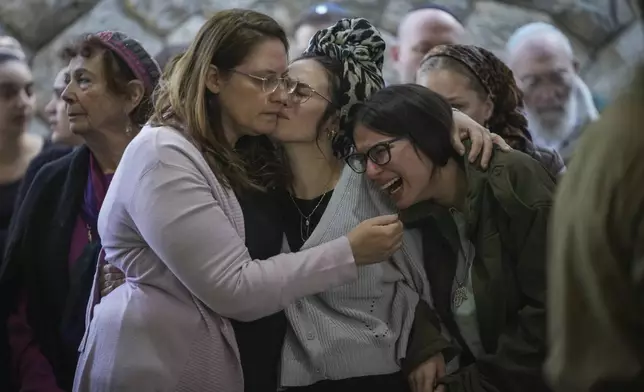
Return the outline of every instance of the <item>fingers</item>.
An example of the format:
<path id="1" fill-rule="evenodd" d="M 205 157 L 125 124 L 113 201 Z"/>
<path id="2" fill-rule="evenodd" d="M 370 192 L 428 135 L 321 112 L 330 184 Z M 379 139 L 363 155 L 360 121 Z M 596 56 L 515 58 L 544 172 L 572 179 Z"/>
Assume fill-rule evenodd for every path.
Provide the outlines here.
<path id="1" fill-rule="evenodd" d="M 118 280 L 108 281 L 101 285 L 101 292 L 100 290 L 101 297 L 103 297 L 107 295 L 120 286 L 125 283 L 125 279 L 116 279 Z"/>
<path id="2" fill-rule="evenodd" d="M 494 143 L 492 141 L 491 135 L 488 131 L 483 134 L 483 145 L 481 157 L 481 165 L 483 169 L 487 168 L 490 160 L 493 154 Z"/>
<path id="3" fill-rule="evenodd" d="M 102 272 L 106 274 L 108 273 L 112 273 L 121 272 L 118 268 L 110 264 L 104 264 L 102 268 Z"/>
<path id="4" fill-rule="evenodd" d="M 417 369 L 417 371 L 412 372 L 408 378 L 408 381 L 411 388 L 412 392 L 422 392 L 422 384 L 420 379 L 420 375 L 421 371 Z"/>
<path id="5" fill-rule="evenodd" d="M 464 130 L 458 127 L 455 121 L 451 135 L 452 143 L 453 148 L 462 156 L 465 152 L 465 147 L 462 142 L 463 138 L 467 138 L 467 131 Z M 464 137 L 463 132 L 465 135 Z"/>
<path id="6" fill-rule="evenodd" d="M 374 225 L 375 226 L 379 225 L 382 226 L 393 224 L 399 222 L 400 222 L 397 214 L 393 214 L 389 215 L 384 215 L 369 219 L 368 221 Z"/>
<path id="7" fill-rule="evenodd" d="M 436 368 L 436 380 L 438 380 L 441 378 L 446 376 L 446 365 L 444 359 L 442 359 L 437 363 Z M 443 358 L 442 355 L 441 353 L 441 358 Z"/>
<path id="8" fill-rule="evenodd" d="M 435 377 L 435 373 L 432 371 L 436 369 L 435 368 L 429 369 L 428 370 L 423 372 L 423 376 L 421 380 L 421 392 L 433 392 L 434 390 L 436 378 Z"/>
<path id="9" fill-rule="evenodd" d="M 492 142 L 499 147 L 502 151 L 507 152 L 512 151 L 512 147 L 499 135 L 494 133 L 491 133 Z"/>
<path id="10" fill-rule="evenodd" d="M 468 128 L 468 133 L 471 144 L 470 154 L 469 154 L 468 158 L 470 162 L 474 162 L 481 152 L 484 146 L 484 134 L 481 127 L 473 129 Z"/>

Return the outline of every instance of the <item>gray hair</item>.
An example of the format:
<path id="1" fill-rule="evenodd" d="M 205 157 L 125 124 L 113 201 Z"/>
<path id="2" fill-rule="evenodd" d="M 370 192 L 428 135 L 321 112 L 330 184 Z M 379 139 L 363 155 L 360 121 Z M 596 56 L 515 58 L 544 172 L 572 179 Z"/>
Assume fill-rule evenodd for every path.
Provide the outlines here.
<path id="1" fill-rule="evenodd" d="M 574 56 L 572 45 L 568 37 L 559 29 L 553 25 L 543 22 L 534 22 L 522 26 L 516 30 L 514 32 L 508 40 L 506 44 L 506 53 L 508 56 L 513 54 L 514 51 L 523 43 L 529 39 L 535 37 L 542 37 L 547 34 L 557 37 L 568 54 L 572 57 Z"/>

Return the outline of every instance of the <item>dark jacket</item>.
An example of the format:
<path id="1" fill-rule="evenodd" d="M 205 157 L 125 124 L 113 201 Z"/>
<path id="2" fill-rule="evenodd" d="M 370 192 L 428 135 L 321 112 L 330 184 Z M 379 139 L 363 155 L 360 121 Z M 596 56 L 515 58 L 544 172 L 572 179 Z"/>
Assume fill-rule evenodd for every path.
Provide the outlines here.
<path id="1" fill-rule="evenodd" d="M 546 231 L 555 185 L 554 177 L 539 163 L 525 154 L 517 151 L 504 153 L 497 150 L 487 171 L 483 171 L 475 164 L 464 163 L 468 189 L 464 211 L 469 237 L 476 249 L 476 255 L 471 271 L 481 340 L 486 354 L 475 360 L 465 343 L 454 320 L 451 309 L 452 284 L 456 269 L 458 252 L 461 247 L 457 228 L 448 209 L 428 202 L 419 203 L 400 213 L 407 227 L 418 227 L 422 230 L 426 269 L 437 313 L 451 334 L 463 348 L 460 370 L 440 380 L 450 392 L 481 391 L 515 392 L 548 391 L 540 373 L 546 352 L 545 333 L 545 295 Z M 436 333 L 435 339 L 439 341 L 444 338 Z"/>
<path id="2" fill-rule="evenodd" d="M 89 166 L 89 150 L 84 145 L 67 154 L 62 150 L 50 155 L 51 161 L 41 160 L 42 166 L 25 190 L 25 198 L 16 213 L 7 243 L 4 261 L 0 270 L 0 294 L 3 300 L 0 322 L 5 326 L 8 315 L 19 303 L 21 291 L 25 290 L 28 300 L 27 319 L 41 352 L 50 361 L 60 388 L 71 389 L 77 358 L 78 342 L 66 339 L 63 335 L 66 314 L 70 314 L 70 308 L 81 309 L 83 297 L 80 302 L 70 296 L 74 285 L 68 261 L 72 232 L 82 204 Z"/>

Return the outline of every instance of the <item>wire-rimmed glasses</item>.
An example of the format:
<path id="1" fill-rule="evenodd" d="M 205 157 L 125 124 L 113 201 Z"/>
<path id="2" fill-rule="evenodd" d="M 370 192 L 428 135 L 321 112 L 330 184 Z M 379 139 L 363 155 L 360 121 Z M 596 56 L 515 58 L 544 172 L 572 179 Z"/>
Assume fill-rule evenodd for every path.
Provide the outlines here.
<path id="1" fill-rule="evenodd" d="M 231 69 L 231 71 L 245 76 L 261 83 L 262 91 L 266 93 L 272 93 L 276 91 L 280 86 L 289 94 L 293 94 L 293 93 L 297 87 L 298 82 L 294 80 L 287 77 L 281 77 L 276 75 L 272 75 L 268 77 L 264 77 L 251 74 L 235 69 Z"/>

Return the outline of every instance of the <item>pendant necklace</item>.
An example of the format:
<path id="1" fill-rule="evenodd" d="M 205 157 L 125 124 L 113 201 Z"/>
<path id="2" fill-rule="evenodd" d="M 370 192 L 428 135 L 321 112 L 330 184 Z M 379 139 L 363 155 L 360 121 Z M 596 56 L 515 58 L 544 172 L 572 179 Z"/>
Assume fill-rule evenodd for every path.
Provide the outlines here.
<path id="1" fill-rule="evenodd" d="M 311 218 L 316 211 L 319 207 L 326 196 L 329 192 L 323 194 L 318 202 L 311 212 L 307 215 L 302 212 L 292 195 L 289 192 L 289 195 L 300 216 L 300 233 L 302 241 L 306 241 L 309 237 L 311 233 Z"/>

